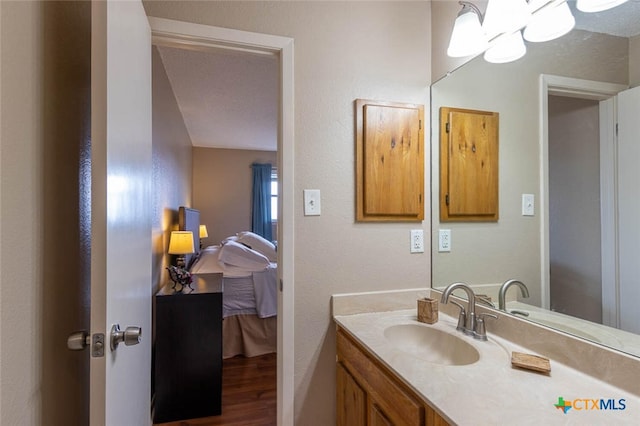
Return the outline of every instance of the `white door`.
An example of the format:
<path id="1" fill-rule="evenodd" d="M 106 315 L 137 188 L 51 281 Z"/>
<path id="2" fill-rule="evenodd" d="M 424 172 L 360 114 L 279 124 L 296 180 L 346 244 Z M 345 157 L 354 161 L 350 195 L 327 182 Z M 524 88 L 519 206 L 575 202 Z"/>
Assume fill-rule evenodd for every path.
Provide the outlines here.
<path id="1" fill-rule="evenodd" d="M 91 310 L 91 334 L 105 333 L 104 357 L 92 357 L 90 368 L 90 417 L 92 425 L 137 426 L 150 424 L 151 330 L 151 102 L 151 37 L 147 17 L 140 1 L 92 1 L 92 124 L 92 181 Z M 115 324 L 141 327 L 142 335 L 140 344 L 128 346 L 120 344 L 115 351 L 109 348 L 110 329 Z"/>
<path id="2" fill-rule="evenodd" d="M 619 277 L 620 325 L 621 329 L 640 334 L 640 311 L 637 304 L 640 298 L 640 155 L 640 86 L 618 93 L 618 233 L 619 255 Z"/>

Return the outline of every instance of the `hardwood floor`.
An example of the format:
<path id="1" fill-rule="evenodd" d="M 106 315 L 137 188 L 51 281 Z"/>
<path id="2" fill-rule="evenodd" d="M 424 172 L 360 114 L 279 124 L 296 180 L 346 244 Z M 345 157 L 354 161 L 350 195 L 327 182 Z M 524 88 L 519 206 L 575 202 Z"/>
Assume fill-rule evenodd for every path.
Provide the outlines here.
<path id="1" fill-rule="evenodd" d="M 251 358 L 235 357 L 223 361 L 222 394 L 222 415 L 218 416 L 165 423 L 160 424 L 164 426 L 215 426 L 219 425 L 232 426 L 276 426 L 276 353 Z"/>

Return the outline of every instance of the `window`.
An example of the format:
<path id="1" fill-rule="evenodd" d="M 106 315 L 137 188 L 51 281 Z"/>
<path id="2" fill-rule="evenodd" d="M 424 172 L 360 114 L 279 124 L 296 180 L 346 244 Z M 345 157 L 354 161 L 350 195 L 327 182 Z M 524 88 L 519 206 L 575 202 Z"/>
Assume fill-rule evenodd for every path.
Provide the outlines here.
<path id="1" fill-rule="evenodd" d="M 278 177 L 277 168 L 273 167 L 271 175 L 271 216 L 272 222 L 277 222 L 278 216 Z"/>

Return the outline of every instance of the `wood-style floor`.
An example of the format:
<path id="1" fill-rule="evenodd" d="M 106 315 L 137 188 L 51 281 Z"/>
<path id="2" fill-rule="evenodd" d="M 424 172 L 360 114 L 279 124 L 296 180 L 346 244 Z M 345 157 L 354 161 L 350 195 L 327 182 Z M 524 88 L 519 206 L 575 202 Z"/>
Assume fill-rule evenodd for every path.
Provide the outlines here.
<path id="1" fill-rule="evenodd" d="M 232 426 L 275 426 L 277 413 L 276 404 L 276 353 L 251 358 L 237 357 L 223 360 L 223 368 L 222 415 L 218 416 L 164 423 L 161 426 L 215 426 L 219 425 Z"/>

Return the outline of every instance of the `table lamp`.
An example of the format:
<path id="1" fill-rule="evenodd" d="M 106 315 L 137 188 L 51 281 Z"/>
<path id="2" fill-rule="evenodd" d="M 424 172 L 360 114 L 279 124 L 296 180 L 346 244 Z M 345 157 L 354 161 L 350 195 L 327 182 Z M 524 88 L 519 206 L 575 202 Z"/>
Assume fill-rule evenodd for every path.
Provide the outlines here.
<path id="1" fill-rule="evenodd" d="M 171 234 L 168 252 L 169 254 L 178 255 L 176 264 L 179 268 L 183 268 L 186 266 L 185 257 L 186 254 L 190 254 L 195 252 L 193 234 L 191 231 L 172 231 Z"/>

